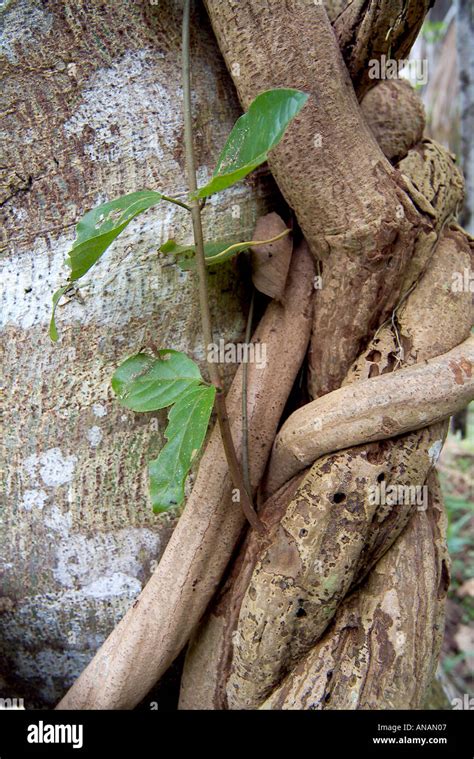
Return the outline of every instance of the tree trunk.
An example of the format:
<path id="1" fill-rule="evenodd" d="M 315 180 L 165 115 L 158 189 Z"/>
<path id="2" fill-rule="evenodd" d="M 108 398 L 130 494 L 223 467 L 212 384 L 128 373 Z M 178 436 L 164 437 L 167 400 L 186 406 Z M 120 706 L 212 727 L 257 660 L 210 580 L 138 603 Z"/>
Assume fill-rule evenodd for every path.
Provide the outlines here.
<path id="1" fill-rule="evenodd" d="M 470 295 L 447 287 L 453 273 L 469 265 L 470 243 L 453 220 L 462 195 L 462 181 L 451 156 L 434 142 L 422 139 L 423 116 L 410 88 L 395 82 L 376 84 L 367 77 L 368 56 L 407 54 L 429 2 L 380 0 L 328 3 L 330 17 L 319 3 L 290 0 L 275 7 L 273 0 L 206 0 L 211 22 L 242 103 L 246 106 L 259 91 L 276 86 L 301 87 L 312 96 L 268 162 L 286 200 L 294 210 L 316 264 L 323 273 L 323 290 L 313 293 L 313 264 L 304 241 L 294 252 L 283 302 L 270 304 L 253 338 L 268 341 L 269 365 L 261 377 L 249 371 L 249 410 L 252 487 L 258 487 L 266 535 L 248 534 L 235 555 L 244 519 L 230 504 L 230 484 L 218 429 L 212 434 L 185 511 L 152 578 L 60 704 L 60 708 L 133 708 L 166 670 L 191 636 L 181 690 L 181 708 L 417 708 L 424 702 L 436 668 L 449 572 L 441 497 L 432 471 L 446 432 L 446 415 L 474 394 Z M 194 80 L 200 105 L 198 131 L 204 156 L 214 153 L 215 125 L 205 60 L 213 44 L 204 30 L 196 43 Z M 66 421 L 53 425 L 65 435 L 73 423 L 75 447 L 57 446 L 70 465 L 69 506 L 57 512 L 70 520 L 62 538 L 95 527 L 95 513 L 86 527 L 78 520 L 79 486 L 89 495 L 87 483 L 75 480 L 80 428 L 77 402 Z M 118 346 L 117 325 L 107 326 L 105 363 L 109 369 L 136 346 L 140 329 L 149 337 L 146 290 L 135 317 L 131 299 L 127 335 Z M 275 439 L 278 422 L 307 346 L 312 325 L 308 391 L 314 400 L 285 419 Z M 413 504 L 374 503 L 370 494 L 381 483 L 430 490 L 426 511 Z M 89 315 L 86 303 L 66 305 L 62 332 L 93 377 L 91 350 L 81 353 L 76 324 Z M 131 35 L 144 35 L 140 49 L 145 49 L 153 19 L 159 53 L 175 6 L 159 4 L 157 17 L 149 8 Z M 158 309 L 159 339 L 198 355 L 195 325 L 182 331 Z M 176 39 L 170 34 L 169 46 L 147 82 L 153 95 L 162 75 L 161 105 L 177 71 Z M 106 405 L 111 436 L 129 445 L 135 429 L 141 430 L 144 454 L 151 441 L 138 421 L 120 428 L 121 416 Z M 229 393 L 229 416 L 239 453 L 242 436 L 239 370 Z M 153 227 L 144 223 L 141 235 L 149 246 L 135 280 L 147 287 L 161 259 L 151 259 Z M 82 447 L 89 474 L 107 440 L 99 419 L 84 435 L 95 451 Z M 86 120 L 97 131 L 87 136 L 84 165 L 99 163 L 96 141 L 105 142 L 90 105 Z M 240 330 L 238 293 L 231 293 L 232 308 L 215 327 L 225 336 Z M 63 123 L 68 135 L 82 133 L 89 84 L 81 104 Z M 232 195 L 209 210 L 209 233 L 217 236 L 219 220 L 232 203 Z M 47 484 L 49 459 L 35 449 L 28 467 Z M 166 308 L 185 301 L 170 268 Z M 109 486 L 121 498 L 128 469 L 113 459 L 117 476 Z M 100 590 L 115 570 L 109 567 L 85 586 Z M 258 205 L 247 191 L 241 205 L 249 222 Z M 159 532 L 148 515 L 143 512 L 141 528 Z M 382 412 L 367 415 L 373 393 Z M 93 498 L 103 491 L 99 477 L 93 476 Z M 162 237 L 169 233 L 173 219 L 161 219 Z M 229 115 L 235 105 L 223 91 L 217 99 L 229 105 Z M 145 182 L 155 157 L 146 155 Z M 143 486 L 136 467 L 127 476 Z M 176 110 L 169 108 L 167 118 L 181 123 Z M 104 515 L 121 513 L 105 502 Z M 142 166 L 132 150 L 131 167 Z M 144 120 L 149 117 L 148 100 L 144 97 Z M 129 165 L 121 152 L 116 166 Z M 169 137 L 170 122 L 164 122 L 164 139 Z M 58 408 L 68 410 L 69 395 Z"/>
<path id="2" fill-rule="evenodd" d="M 166 413 L 136 415 L 118 407 L 110 390 L 110 378 L 118 363 L 148 343 L 184 350 L 198 360 L 203 360 L 197 297 L 192 276 L 185 274 L 157 253 L 159 244 L 172 236 L 183 242 L 192 239 L 185 212 L 162 206 L 135 221 L 100 262 L 78 296 L 59 309 L 60 345 L 54 346 L 47 335 L 52 293 L 66 278 L 63 262 L 74 237 L 74 224 L 83 213 L 101 201 L 147 187 L 175 193 L 185 190 L 181 107 L 180 44 L 181 2 L 118 1 L 110 4 L 69 1 L 10 0 L 4 8 L 4 60 L 7 141 L 1 190 L 8 251 L 2 262 L 2 362 L 8 395 L 2 451 L 3 466 L 8 465 L 7 508 L 2 509 L 0 657 L 6 692 L 25 697 L 27 705 L 52 705 L 73 681 L 132 602 L 156 566 L 176 519 L 153 515 L 147 493 L 146 462 L 162 445 Z M 198 155 L 201 176 L 209 172 L 240 110 L 207 20 L 200 14 L 193 18 L 193 57 Z M 261 175 L 209 203 L 204 214 L 205 230 L 211 238 L 249 239 L 257 216 L 266 211 L 274 185 Z M 217 331 L 226 339 L 241 340 L 246 299 L 241 279 L 230 264 L 211 277 L 211 297 Z"/>

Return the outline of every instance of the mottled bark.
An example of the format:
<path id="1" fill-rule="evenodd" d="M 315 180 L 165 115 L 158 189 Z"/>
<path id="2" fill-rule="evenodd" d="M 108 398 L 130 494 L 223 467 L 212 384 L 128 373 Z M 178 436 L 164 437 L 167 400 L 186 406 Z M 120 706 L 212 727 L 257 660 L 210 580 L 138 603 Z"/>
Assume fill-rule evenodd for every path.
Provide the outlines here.
<path id="1" fill-rule="evenodd" d="M 424 701 L 434 675 L 442 641 L 444 625 L 444 603 L 449 582 L 449 558 L 446 546 L 446 520 L 439 484 L 432 474 L 429 479 L 430 499 L 427 511 L 418 511 L 393 546 L 378 563 L 365 582 L 341 604 L 331 627 L 311 652 L 262 706 L 263 709 L 418 709 Z"/>
<path id="2" fill-rule="evenodd" d="M 187 641 L 215 591 L 245 522 L 239 502 L 235 499 L 219 430 L 216 426 L 202 458 L 196 481 L 181 518 L 155 572 L 129 612 L 111 634 L 94 659 L 59 705 L 60 709 L 103 708 L 129 708 L 134 707 L 172 663 Z M 248 407 L 250 476 L 254 488 L 260 481 L 284 406 L 306 351 L 310 335 L 313 262 L 305 243 L 295 251 L 284 303 L 271 302 L 253 339 L 266 345 L 268 357 L 264 368 L 252 363 L 248 370 Z M 241 407 L 242 371 L 239 367 L 227 398 L 227 406 L 236 450 L 240 453 L 242 441 Z"/>
<path id="3" fill-rule="evenodd" d="M 365 118 L 356 100 L 366 90 L 363 56 L 391 52 L 392 37 L 398 54 L 408 47 L 427 5 L 408 2 L 393 19 L 388 2 L 352 3 L 334 19 L 333 31 L 323 9 L 313 3 L 283 2 L 277 15 L 268 0 L 221 3 L 207 0 L 211 18 L 243 104 L 264 88 L 287 85 L 305 88 L 313 96 L 269 162 L 284 194 L 294 209 L 314 255 L 324 261 L 324 288 L 318 295 L 314 314 L 311 387 L 315 397 L 336 388 L 345 377 L 348 383 L 438 355 L 464 339 L 471 325 L 464 293 L 453 294 L 429 277 L 451 275 L 453 265 L 467 260 L 465 239 L 446 229 L 460 198 L 461 183 L 451 158 L 434 143 L 425 142 L 410 150 L 420 131 L 397 141 L 405 158 L 394 168 L 377 144 L 368 111 Z M 403 533 L 414 507 L 375 508 L 368 495 L 378 481 L 422 487 L 441 446 L 446 424 L 442 422 L 400 437 L 334 453 L 316 461 L 309 472 L 286 483 L 262 509 L 270 531 L 263 541 L 250 534 L 232 569 L 229 582 L 204 620 L 188 656 L 182 692 L 183 706 L 217 708 L 257 707 L 273 691 L 266 706 L 342 708 L 351 693 L 350 708 L 418 707 L 433 676 L 439 642 L 439 624 L 447 579 L 442 528 L 436 503 L 424 514 L 418 513 Z M 242 528 L 242 515 L 229 504 L 230 487 L 218 437 L 215 433 L 206 451 L 188 505 L 154 577 L 60 706 L 74 708 L 133 707 L 184 645 L 220 578 Z M 253 445 L 265 442 L 259 456 L 254 455 L 254 485 L 259 481 L 278 420 L 304 350 L 309 328 L 308 310 L 290 301 L 271 305 L 268 341 L 273 347 L 267 390 L 251 396 Z M 432 320 L 427 330 L 417 330 L 427 299 L 432 310 L 448 304 L 448 319 L 439 339 Z M 351 369 L 350 364 L 376 328 L 407 293 L 389 326 L 383 327 Z M 292 286 L 304 289 L 309 302 L 313 271 L 306 265 Z M 237 417 L 240 375 L 236 375 L 231 396 L 236 437 L 242 435 Z M 339 40 L 357 86 L 356 96 L 338 47 Z M 359 664 L 369 645 L 375 653 L 367 671 Z M 469 368 L 466 361 L 454 373 L 463 381 Z M 406 692 L 399 687 L 410 674 L 417 673 Z M 299 683 L 312 690 L 310 702 L 303 698 Z M 404 551 L 414 559 L 410 568 L 400 562 Z M 348 29 L 356 44 L 340 42 Z M 346 632 L 355 625 L 358 633 L 348 641 Z M 346 666 L 352 667 L 354 677 L 347 683 Z M 386 111 L 393 121 L 399 105 Z M 343 669 L 335 672 L 334 651 Z M 375 565 L 364 584 L 350 593 Z M 376 670 L 376 661 L 384 662 L 381 676 Z M 284 340 L 291 333 L 291 348 Z"/>
<path id="4" fill-rule="evenodd" d="M 278 508 L 276 520 L 267 517 L 271 526 L 267 544 L 259 546 L 252 535 L 236 562 L 233 572 L 198 631 L 188 653 L 182 686 L 181 708 L 255 708 L 316 643 L 346 593 L 389 548 L 405 526 L 413 509 L 375 507 L 368 496 L 380 482 L 422 487 L 440 449 L 446 430 L 445 422 L 394 440 L 321 458 L 292 493 L 277 492 Z M 374 376 L 438 355 L 468 337 L 471 324 L 469 293 L 452 293 L 453 274 L 470 264 L 467 240 L 453 229 L 439 238 L 448 221 L 453 218 L 462 197 L 462 181 L 450 155 L 434 142 L 426 141 L 412 149 L 399 165 L 411 197 L 430 223 L 418 233 L 409 265 L 403 276 L 402 293 L 410 295 L 389 325 L 379 332 L 347 377 L 347 383 Z M 386 130 L 378 124 L 378 135 L 390 159 L 405 155 L 420 138 L 423 119 L 408 87 L 393 83 L 373 92 L 373 104 L 366 109 L 366 119 L 375 123 L 377 99 L 383 105 L 386 89 L 400 96 L 388 104 Z M 415 694 L 399 689 L 398 705 L 419 706 L 433 674 L 439 648 L 431 644 L 431 617 L 427 609 L 426 665 L 421 689 Z M 313 449 L 306 463 L 321 453 L 317 445 L 338 432 L 338 425 L 324 424 L 324 414 L 308 439 Z M 387 136 L 399 114 L 406 118 L 405 105 L 416 117 L 402 143 L 397 136 L 397 148 Z M 421 595 L 424 590 L 413 575 L 401 579 L 399 594 Z M 326 285 L 333 300 L 339 281 L 347 277 L 347 268 L 335 266 Z M 282 462 L 274 458 L 275 488 L 300 468 L 282 472 Z M 288 444 L 300 435 L 301 410 L 294 414 L 293 435 L 289 426 Z M 332 708 L 348 708 L 343 689 L 332 703 Z M 468 359 L 462 381 L 472 381 L 472 358 Z M 391 708 L 389 691 L 374 708 Z M 207 671 L 206 686 L 195 692 L 197 678 Z M 338 411 L 353 407 L 350 392 L 346 402 L 336 403 Z M 321 323 L 314 323 L 313 339 L 318 347 Z M 430 385 L 423 388 L 428 398 L 438 379 L 434 373 Z M 367 301 L 366 291 L 356 292 L 363 306 Z M 450 382 L 458 382 L 457 369 L 449 372 Z M 311 676 L 317 665 L 313 663 L 303 671 Z M 446 324 L 439 325 L 438 313 L 446 314 Z M 383 661 L 378 675 L 386 683 Z M 364 708 L 363 702 L 355 699 L 353 708 Z M 327 302 L 320 312 L 323 319 L 327 312 Z M 268 702 L 290 708 L 287 702 Z M 364 648 L 360 639 L 356 657 Z M 348 290 L 355 284 L 348 276 Z M 393 675 L 387 662 L 388 680 Z M 330 650 L 335 642 L 332 636 L 328 644 Z M 368 383 L 366 398 L 372 397 Z M 271 515 L 272 499 L 267 507 Z"/>

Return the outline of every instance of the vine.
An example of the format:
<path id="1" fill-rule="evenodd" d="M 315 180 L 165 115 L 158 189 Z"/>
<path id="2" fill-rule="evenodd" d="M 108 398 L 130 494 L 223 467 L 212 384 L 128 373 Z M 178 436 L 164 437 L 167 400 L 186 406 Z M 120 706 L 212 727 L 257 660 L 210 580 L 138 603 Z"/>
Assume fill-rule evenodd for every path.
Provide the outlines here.
<path id="1" fill-rule="evenodd" d="M 160 252 L 174 255 L 181 268 L 196 270 L 204 346 L 207 351 L 214 342 L 207 287 L 207 267 L 222 263 L 250 247 L 273 242 L 290 233 L 289 229 L 267 240 L 237 242 L 231 245 L 217 241 L 205 243 L 200 212 L 207 198 L 234 185 L 267 160 L 269 152 L 280 142 L 287 128 L 306 103 L 308 95 L 296 89 L 280 88 L 264 91 L 255 98 L 244 115 L 237 120 L 218 159 L 216 168 L 210 181 L 202 187 L 197 186 L 194 153 L 191 102 L 190 27 L 190 0 L 184 0 L 182 70 L 185 136 L 186 171 L 188 187 L 186 202 L 151 189 L 137 191 L 103 204 L 88 212 L 77 224 L 75 240 L 65 262 L 70 269 L 68 282 L 54 293 L 49 333 L 54 342 L 59 338 L 55 317 L 59 302 L 91 268 L 135 217 L 162 202 L 173 203 L 191 215 L 194 243 L 190 245 L 179 244 L 173 238 L 161 245 Z M 139 353 L 128 358 L 116 370 L 110 382 L 120 405 L 139 413 L 168 408 L 168 424 L 165 431 L 166 443 L 156 458 L 149 463 L 150 494 L 153 510 L 158 513 L 183 504 L 186 478 L 204 442 L 212 411 L 215 407 L 232 482 L 238 493 L 243 512 L 253 528 L 260 532 L 264 529 L 253 507 L 248 474 L 243 474 L 235 451 L 218 364 L 208 358 L 207 367 L 210 382 L 205 381 L 196 363 L 183 353 L 170 349 L 160 349 L 155 356 Z M 248 461 L 243 466 L 248 473 Z"/>

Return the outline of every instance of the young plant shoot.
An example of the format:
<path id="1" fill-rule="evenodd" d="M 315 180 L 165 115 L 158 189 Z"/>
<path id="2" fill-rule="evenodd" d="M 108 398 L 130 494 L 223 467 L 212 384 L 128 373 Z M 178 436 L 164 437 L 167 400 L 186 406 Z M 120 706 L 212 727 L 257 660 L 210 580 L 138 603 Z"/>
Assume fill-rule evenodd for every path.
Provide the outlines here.
<path id="1" fill-rule="evenodd" d="M 232 244 L 216 241 L 203 244 L 200 217 L 200 210 L 203 199 L 231 187 L 267 160 L 269 152 L 279 143 L 291 121 L 296 117 L 307 101 L 308 95 L 298 90 L 283 88 L 263 92 L 254 99 L 247 112 L 237 120 L 220 155 L 211 180 L 201 188 L 196 186 L 190 115 L 189 38 L 189 10 L 185 5 L 183 36 L 183 85 L 184 95 L 186 158 L 189 192 L 186 203 L 155 190 L 137 191 L 103 204 L 88 212 L 76 226 L 76 239 L 65 261 L 70 270 L 68 282 L 54 293 L 49 335 L 54 342 L 59 338 L 54 316 L 61 298 L 101 257 L 120 234 L 136 216 L 163 202 L 174 203 L 193 216 L 194 244 L 182 245 L 171 239 L 159 247 L 162 252 L 175 255 L 182 269 L 197 269 L 200 289 L 204 339 L 207 344 L 212 340 L 204 267 L 222 263 L 253 245 L 272 242 L 288 232 L 266 241 L 248 241 Z M 126 359 L 114 373 L 111 384 L 120 404 L 138 413 L 169 408 L 165 445 L 149 466 L 150 495 L 153 508 L 156 513 L 179 507 L 184 502 L 184 485 L 192 464 L 204 442 L 212 410 L 217 399 L 217 411 L 230 472 L 235 486 L 240 489 L 246 515 L 256 529 L 262 529 L 251 504 L 251 498 L 242 481 L 226 417 L 225 404 L 217 365 L 209 365 L 210 384 L 204 380 L 197 365 L 185 354 L 169 349 L 163 349 L 155 356 L 139 353 Z M 199 263 L 200 247 L 203 254 L 204 280 Z"/>

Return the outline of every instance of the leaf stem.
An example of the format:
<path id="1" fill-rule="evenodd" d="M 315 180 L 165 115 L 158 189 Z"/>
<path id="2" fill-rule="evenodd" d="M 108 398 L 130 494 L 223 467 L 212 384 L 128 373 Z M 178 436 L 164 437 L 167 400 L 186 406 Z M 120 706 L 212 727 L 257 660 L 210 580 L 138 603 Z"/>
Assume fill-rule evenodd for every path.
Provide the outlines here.
<path id="1" fill-rule="evenodd" d="M 214 256 L 210 256 L 206 258 L 206 265 L 213 265 L 216 263 L 220 263 L 228 254 L 234 250 L 242 249 L 242 246 L 250 247 L 259 246 L 272 243 L 288 235 L 292 231 L 289 228 L 271 238 L 266 240 L 253 240 L 240 242 L 232 244 L 219 253 Z"/>
<path id="2" fill-rule="evenodd" d="M 253 507 L 250 496 L 245 485 L 233 442 L 223 389 L 218 364 L 207 360 L 208 368 L 211 379 L 216 388 L 216 408 L 223 445 L 233 485 L 239 492 L 242 510 L 252 527 L 262 534 L 265 530 Z M 187 181 L 191 195 L 197 192 L 196 168 L 193 139 L 191 96 L 190 47 L 190 0 L 184 0 L 182 39 L 182 75 L 184 110 L 184 131 Z M 198 199 L 192 199 L 190 207 L 196 251 L 196 262 L 202 327 L 206 353 L 213 340 L 208 294 L 207 279 L 200 205 Z"/>
<path id="3" fill-rule="evenodd" d="M 177 198 L 169 196 L 162 194 L 162 200 L 164 200 L 170 202 L 183 208 L 189 212 L 191 212 L 191 207 L 187 204 L 183 202 L 178 200 Z"/>

